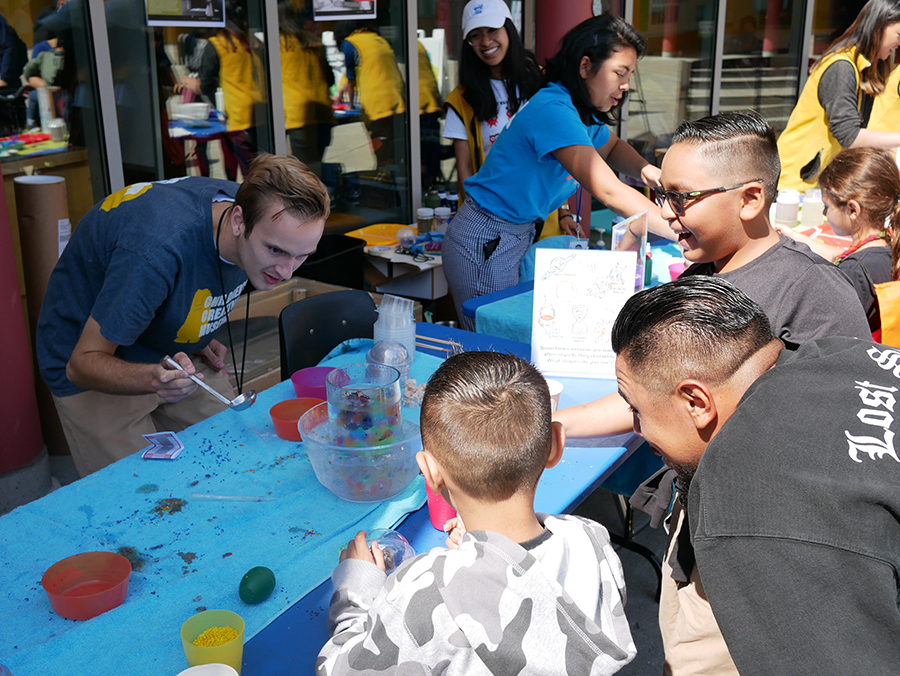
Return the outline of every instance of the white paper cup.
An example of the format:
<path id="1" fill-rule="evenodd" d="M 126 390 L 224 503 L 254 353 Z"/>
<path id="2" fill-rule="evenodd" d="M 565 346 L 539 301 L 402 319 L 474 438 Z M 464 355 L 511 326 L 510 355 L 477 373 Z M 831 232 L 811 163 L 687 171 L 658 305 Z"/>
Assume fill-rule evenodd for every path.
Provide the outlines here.
<path id="1" fill-rule="evenodd" d="M 559 381 L 550 379 L 545 379 L 549 388 L 551 400 L 551 411 L 553 412 L 557 411 L 561 394 L 563 390 L 563 385 Z"/>

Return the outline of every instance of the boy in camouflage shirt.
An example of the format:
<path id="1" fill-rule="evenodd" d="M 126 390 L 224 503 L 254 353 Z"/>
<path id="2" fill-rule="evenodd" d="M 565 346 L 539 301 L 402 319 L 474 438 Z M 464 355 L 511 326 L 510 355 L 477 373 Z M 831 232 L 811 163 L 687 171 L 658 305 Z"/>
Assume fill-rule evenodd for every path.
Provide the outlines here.
<path id="1" fill-rule="evenodd" d="M 405 562 L 386 578 L 381 551 L 369 551 L 362 531 L 349 544 L 332 576 L 334 588 L 328 622 L 332 638 L 321 651 L 316 665 L 318 674 L 522 674 L 613 674 L 637 654 L 624 613 L 625 589 L 621 566 L 603 526 L 582 518 L 534 513 L 533 500 L 542 469 L 552 467 L 560 460 L 566 436 L 560 423 L 551 423 L 549 392 L 544 378 L 532 365 L 514 356 L 490 352 L 467 352 L 450 357 L 434 374 L 427 386 L 420 415 L 424 449 L 416 458 L 427 482 L 456 508 L 467 529 L 455 549 L 438 548 Z"/>

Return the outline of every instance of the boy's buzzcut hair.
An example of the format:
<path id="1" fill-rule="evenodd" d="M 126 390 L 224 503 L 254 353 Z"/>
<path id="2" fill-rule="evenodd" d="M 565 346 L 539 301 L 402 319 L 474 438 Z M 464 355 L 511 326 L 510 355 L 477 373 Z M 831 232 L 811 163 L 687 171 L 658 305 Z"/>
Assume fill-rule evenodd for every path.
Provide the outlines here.
<path id="1" fill-rule="evenodd" d="M 692 275 L 678 278 L 673 282 L 645 290 L 629 298 L 615 320 L 611 336 L 612 349 L 627 365 L 648 391 L 659 396 L 669 395 L 680 382 L 692 378 L 714 386 L 727 382 L 748 359 L 775 340 L 769 321 L 761 307 L 728 281 L 712 276 Z"/>
<path id="2" fill-rule="evenodd" d="M 777 186 L 781 171 L 775 131 L 761 115 L 752 111 L 745 113 L 722 113 L 693 121 L 684 121 L 677 127 L 670 144 L 684 143 L 695 147 L 705 162 L 709 173 L 719 177 L 724 186 L 759 180 L 763 183 L 766 213 L 777 195 Z"/>
<path id="3" fill-rule="evenodd" d="M 434 373 L 426 386 L 420 416 L 423 444 L 463 492 L 476 499 L 492 502 L 508 499 L 518 492 L 535 488 L 548 460 L 552 444 L 550 398 L 545 378 L 533 365 L 513 355 L 474 351 L 452 355 Z"/>
<path id="4" fill-rule="evenodd" d="M 254 226 L 274 201 L 283 207 L 274 215 L 275 219 L 286 211 L 303 222 L 328 218 L 330 211 L 330 199 L 324 183 L 303 163 L 295 157 L 288 155 L 276 155 L 261 153 L 251 163 L 248 173 L 239 187 L 235 197 L 235 205 L 242 208 L 245 226 L 244 236 L 248 238 Z"/>

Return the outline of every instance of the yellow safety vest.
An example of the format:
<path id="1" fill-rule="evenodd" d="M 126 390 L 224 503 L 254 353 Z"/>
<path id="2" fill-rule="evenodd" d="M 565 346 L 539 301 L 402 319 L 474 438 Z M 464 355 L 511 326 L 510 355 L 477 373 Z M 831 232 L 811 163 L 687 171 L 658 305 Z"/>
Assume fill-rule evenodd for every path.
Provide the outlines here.
<path id="1" fill-rule="evenodd" d="M 851 49 L 825 56 L 808 79 L 792 112 L 787 125 L 778 140 L 778 149 L 781 162 L 781 173 L 778 189 L 793 189 L 801 191 L 817 187 L 817 175 L 842 148 L 830 131 L 827 115 L 818 98 L 818 88 L 822 75 L 832 63 L 843 60 L 854 65 L 856 74 L 858 109 L 861 101 L 860 73 L 872 64 L 865 58 Z M 812 175 L 805 180 L 801 175 L 801 170 L 812 163 Z"/>
<path id="2" fill-rule="evenodd" d="M 220 66 L 219 80 L 224 94 L 228 131 L 242 131 L 254 126 L 254 104 L 263 100 L 261 92 L 254 78 L 254 60 L 260 66 L 257 72 L 262 73 L 261 65 L 245 44 L 234 34 L 230 41 L 224 33 L 219 33 L 208 40 L 216 50 L 219 58 Z"/>
<path id="3" fill-rule="evenodd" d="M 305 48 L 294 35 L 280 35 L 280 46 L 285 119 L 287 129 L 294 129 L 313 124 L 334 122 L 329 89 L 325 74 L 322 69 L 322 56 L 318 53 L 322 48 Z"/>
<path id="4" fill-rule="evenodd" d="M 378 120 L 406 111 L 403 94 L 404 84 L 393 52 L 388 42 L 372 31 L 358 31 L 345 38 L 356 48 L 358 55 L 358 63 L 356 67 L 356 87 L 364 114 L 368 120 Z"/>
<path id="5" fill-rule="evenodd" d="M 869 121 L 867 128 L 882 131 L 896 132 L 900 130 L 900 67 L 895 67 L 888 78 L 883 92 L 875 97 Z"/>
<path id="6" fill-rule="evenodd" d="M 418 76 L 419 90 L 420 114 L 425 114 L 437 112 L 442 110 L 439 89 L 429 57 L 426 49 L 422 43 L 418 41 L 418 64 L 419 72 Z"/>

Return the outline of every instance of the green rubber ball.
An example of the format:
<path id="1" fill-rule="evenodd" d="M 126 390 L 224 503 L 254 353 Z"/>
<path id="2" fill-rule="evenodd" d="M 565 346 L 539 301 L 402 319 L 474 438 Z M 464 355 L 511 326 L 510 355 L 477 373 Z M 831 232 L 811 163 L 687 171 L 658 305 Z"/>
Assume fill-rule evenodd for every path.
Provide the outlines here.
<path id="1" fill-rule="evenodd" d="M 239 586 L 239 595 L 242 601 L 248 604 L 257 604 L 266 600 L 272 593 L 276 584 L 275 576 L 271 570 L 265 567 L 253 567 L 243 577 Z"/>

